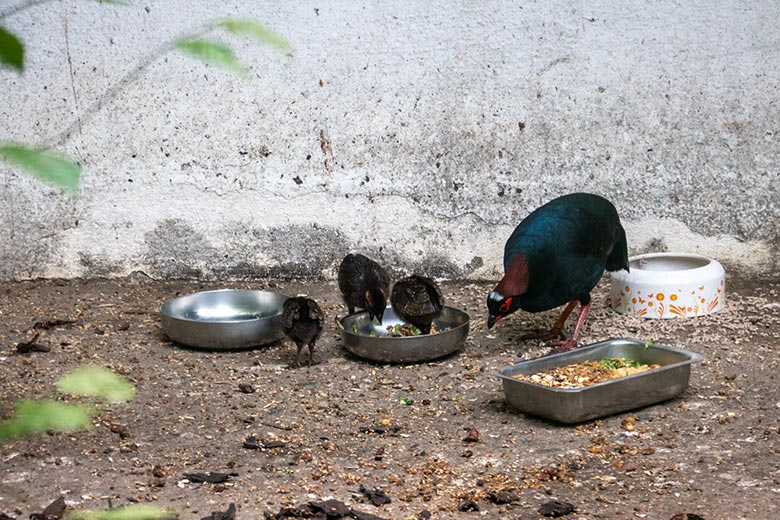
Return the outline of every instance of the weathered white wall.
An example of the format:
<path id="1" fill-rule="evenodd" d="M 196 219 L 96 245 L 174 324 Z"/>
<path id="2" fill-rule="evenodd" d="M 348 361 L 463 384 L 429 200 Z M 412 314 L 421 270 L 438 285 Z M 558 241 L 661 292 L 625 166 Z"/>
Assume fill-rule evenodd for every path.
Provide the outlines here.
<path id="1" fill-rule="evenodd" d="M 393 268 L 450 277 L 494 277 L 499 271 L 504 240 L 525 214 L 552 197 L 570 191 L 593 191 L 613 199 L 624 220 L 632 254 L 657 249 L 699 252 L 748 267 L 778 269 L 780 161 L 780 91 L 780 3 L 775 1 L 543 2 L 481 1 L 324 1 L 214 2 L 202 0 L 157 1 L 122 7 L 83 1 L 0 2 L 0 22 L 27 44 L 27 69 L 23 75 L 0 69 L 0 139 L 49 145 L 76 158 L 84 168 L 79 195 L 69 198 L 0 164 L 0 279 L 36 277 L 117 276 L 139 270 L 155 277 L 248 277 L 276 274 L 296 276 L 327 274 L 347 250 L 368 251 Z M 253 72 L 243 79 L 163 48 L 169 42 L 224 16 L 257 18 L 288 38 L 295 49 L 293 58 L 215 31 L 206 34 L 230 44 Z"/>

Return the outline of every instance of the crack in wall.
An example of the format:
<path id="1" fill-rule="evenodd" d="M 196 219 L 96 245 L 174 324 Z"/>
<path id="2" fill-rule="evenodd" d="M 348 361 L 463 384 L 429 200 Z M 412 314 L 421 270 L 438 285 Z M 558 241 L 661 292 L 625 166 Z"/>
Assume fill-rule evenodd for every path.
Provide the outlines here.
<path id="1" fill-rule="evenodd" d="M 331 176 L 333 172 L 334 155 L 332 147 L 332 143 L 325 128 L 321 128 L 319 133 L 320 147 L 325 158 L 323 163 L 326 171 Z"/>
<path id="2" fill-rule="evenodd" d="M 215 29 L 216 23 L 211 23 L 192 33 L 174 39 L 161 45 L 149 54 L 112 86 L 107 89 L 94 100 L 88 107 L 78 114 L 76 120 L 63 130 L 56 134 L 47 141 L 51 147 L 63 145 L 78 128 L 80 132 L 81 125 L 85 124 L 98 114 L 106 104 L 117 98 L 119 94 L 140 78 L 142 73 L 155 62 L 173 50 L 172 43 L 183 39 L 196 38 L 205 34 Z M 70 82 L 73 83 L 73 77 Z"/>
<path id="3" fill-rule="evenodd" d="M 64 35 L 65 50 L 67 59 L 70 83 L 70 88 L 72 95 L 76 113 L 76 119 L 75 123 L 79 133 L 79 137 L 82 138 L 82 126 L 80 114 L 80 104 L 75 85 L 75 76 L 69 38 L 69 21 L 68 12 L 63 13 Z"/>
<path id="4" fill-rule="evenodd" d="M 556 59 L 546 65 L 539 70 L 536 74 L 540 76 L 546 73 L 556 66 L 562 64 L 570 63 L 572 58 L 565 56 Z"/>
<path id="5" fill-rule="evenodd" d="M 421 213 L 426 214 L 441 220 L 458 220 L 469 216 L 475 219 L 479 223 L 487 226 L 508 225 L 513 224 L 497 220 L 495 221 L 486 218 L 472 210 L 465 211 L 458 213 L 448 213 L 427 208 L 418 203 L 414 203 Z M 346 194 L 335 194 L 330 192 L 326 189 L 312 189 L 304 193 L 292 195 L 276 193 L 264 188 L 248 188 L 249 191 L 263 192 L 272 196 L 281 198 L 288 202 L 319 195 L 325 195 L 335 199 L 343 197 Z M 377 199 L 399 199 L 405 202 L 410 202 L 410 197 L 396 192 L 387 192 L 376 194 L 364 194 L 360 193 L 352 194 L 348 194 L 350 198 L 359 198 L 371 203 Z M 236 189 L 236 193 L 243 191 Z"/>
<path id="6" fill-rule="evenodd" d="M 52 0 L 27 0 L 29 1 L 22 2 L 18 5 L 14 6 L 3 12 L 0 12 L 0 20 L 18 13 L 36 5 L 48 2 Z"/>

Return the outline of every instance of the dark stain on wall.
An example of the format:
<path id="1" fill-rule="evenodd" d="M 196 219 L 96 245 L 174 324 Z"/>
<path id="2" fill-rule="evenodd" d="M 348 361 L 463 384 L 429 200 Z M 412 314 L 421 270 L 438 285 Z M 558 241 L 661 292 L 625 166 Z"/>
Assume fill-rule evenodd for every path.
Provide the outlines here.
<path id="1" fill-rule="evenodd" d="M 372 248 L 357 248 L 347 240 L 339 229 L 315 224 L 305 225 L 293 224 L 267 228 L 254 228 L 241 223 L 223 228 L 224 247 L 217 248 L 208 241 L 203 234 L 187 223 L 177 219 L 168 219 L 160 222 L 154 230 L 147 233 L 145 239 L 147 250 L 143 256 L 143 270 L 152 277 L 160 279 L 249 280 L 264 278 L 305 280 L 320 279 L 329 274 L 334 275 L 343 256 L 350 252 L 361 252 L 384 264 L 394 278 L 414 273 L 439 279 L 467 278 L 484 264 L 482 258 L 475 256 L 467 263 L 460 265 L 448 260 L 442 252 L 422 252 L 411 262 L 402 250 L 383 246 Z M 82 254 L 82 265 L 92 268 L 91 272 L 99 276 L 107 276 L 118 271 L 118 266 Z"/>
<path id="2" fill-rule="evenodd" d="M 5 189 L 0 195 L 0 280 L 10 280 L 41 277 L 45 275 L 48 265 L 58 265 L 61 251 L 61 233 L 79 226 L 75 198 L 65 197 L 50 193 L 51 189 L 41 184 L 32 183 L 28 189 L 14 190 Z"/>
<path id="3" fill-rule="evenodd" d="M 149 270 L 148 274 L 154 278 L 186 279 L 203 277 L 204 271 L 199 266 L 215 256 L 215 250 L 202 234 L 180 219 L 168 219 L 160 222 L 154 230 L 146 233 L 145 240 L 147 251 L 143 259 Z"/>
<path id="4" fill-rule="evenodd" d="M 100 257 L 84 252 L 79 252 L 79 263 L 83 268 L 82 277 L 89 278 L 97 278 L 115 276 L 123 272 L 123 265 L 119 263 L 108 261 Z"/>
<path id="5" fill-rule="evenodd" d="M 261 248 L 275 263 L 265 269 L 265 275 L 286 278 L 318 278 L 322 276 L 322 271 L 327 269 L 331 266 L 335 259 L 340 257 L 345 245 L 345 238 L 340 230 L 315 224 L 308 225 L 299 225 L 295 224 L 280 226 L 268 229 L 259 229 L 254 231 L 254 237 L 256 241 L 256 247 Z"/>

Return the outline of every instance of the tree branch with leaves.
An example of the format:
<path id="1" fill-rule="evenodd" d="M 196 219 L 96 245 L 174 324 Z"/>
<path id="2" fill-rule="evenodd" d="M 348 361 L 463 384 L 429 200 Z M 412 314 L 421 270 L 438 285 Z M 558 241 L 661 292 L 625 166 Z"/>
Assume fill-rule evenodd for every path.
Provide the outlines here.
<path id="1" fill-rule="evenodd" d="M 103 105 L 106 98 L 114 95 L 129 84 L 140 72 L 162 56 L 172 51 L 182 52 L 208 65 L 219 67 L 240 75 L 245 75 L 249 68 L 241 64 L 230 47 L 202 36 L 215 30 L 222 30 L 234 35 L 248 37 L 259 43 L 284 54 L 291 55 L 293 50 L 288 41 L 261 23 L 253 20 L 243 19 L 224 19 L 210 24 L 191 35 L 167 43 L 153 52 L 126 75 L 116 86 L 105 93 L 91 106 L 84 111 L 87 115 L 96 113 Z M 31 146 L 27 144 L 0 141 L 0 157 L 26 174 L 32 176 L 69 194 L 77 194 L 82 168 L 77 162 L 62 154 L 51 151 L 51 146 Z M 25 60 L 25 47 L 22 40 L 0 24 L 0 68 L 6 68 L 23 75 Z M 32 1 L 0 15 L 0 19 L 39 3 Z M 75 125 L 71 125 L 62 132 L 60 142 L 70 137 Z M 97 0 L 103 3 L 129 5 L 126 1 L 112 0 Z M 78 119 L 83 125 L 83 118 Z"/>

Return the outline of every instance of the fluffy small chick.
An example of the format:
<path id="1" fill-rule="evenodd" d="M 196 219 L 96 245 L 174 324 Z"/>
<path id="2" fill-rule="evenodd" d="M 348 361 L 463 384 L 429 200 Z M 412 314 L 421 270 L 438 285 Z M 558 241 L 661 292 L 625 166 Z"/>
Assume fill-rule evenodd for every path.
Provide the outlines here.
<path id="1" fill-rule="evenodd" d="M 440 290 L 436 283 L 429 278 L 412 275 L 396 282 L 393 287 L 391 295 L 391 304 L 396 314 L 419 329 L 424 334 L 429 334 L 433 320 L 440 315 L 444 305 L 444 299 Z"/>
<path id="2" fill-rule="evenodd" d="M 312 366 L 315 347 L 323 328 L 325 317 L 323 312 L 317 302 L 304 296 L 298 296 L 285 301 L 283 308 L 282 321 L 283 332 L 297 347 L 295 359 L 291 366 L 296 367 L 300 366 L 300 354 L 304 345 L 308 346 L 309 353 L 308 366 Z"/>
<path id="3" fill-rule="evenodd" d="M 381 325 L 387 302 L 387 297 L 389 292 L 390 278 L 386 270 L 375 261 L 361 254 L 354 254 L 350 253 L 344 257 L 340 265 L 338 276 L 338 285 L 346 303 L 350 314 L 354 313 L 356 308 L 365 309 L 369 314 L 370 320 L 376 318 Z"/>

